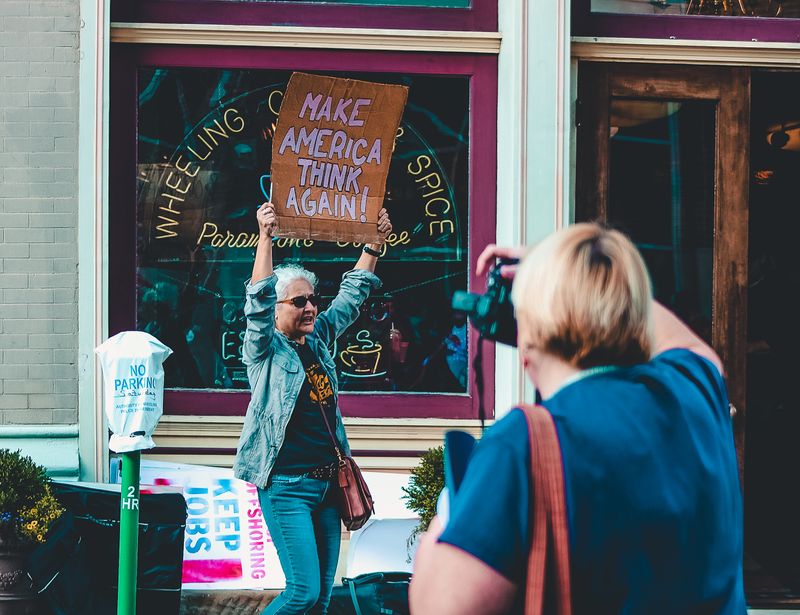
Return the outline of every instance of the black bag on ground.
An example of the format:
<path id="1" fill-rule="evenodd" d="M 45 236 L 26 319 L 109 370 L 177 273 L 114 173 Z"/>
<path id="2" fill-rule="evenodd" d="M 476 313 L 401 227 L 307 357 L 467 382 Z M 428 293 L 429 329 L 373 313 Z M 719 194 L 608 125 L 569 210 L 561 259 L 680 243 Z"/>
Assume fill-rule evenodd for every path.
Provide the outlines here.
<path id="1" fill-rule="evenodd" d="M 115 615 L 117 598 L 120 496 L 118 492 L 102 490 L 71 483 L 53 483 L 54 494 L 67 510 L 48 534 L 46 542 L 31 553 L 28 564 L 34 584 L 54 615 Z M 179 615 L 180 603 L 184 532 L 186 517 L 186 502 L 181 493 L 159 493 L 140 495 L 139 551 L 137 588 L 137 614 Z"/>
<path id="2" fill-rule="evenodd" d="M 34 589 L 43 596 L 43 602 L 50 606 L 49 611 L 55 615 L 69 615 L 86 612 L 85 608 L 93 608 L 90 602 L 92 595 L 92 579 L 87 572 L 90 568 L 86 547 L 75 525 L 74 514 L 67 509 L 53 524 L 46 537 L 46 542 L 36 547 L 28 556 L 26 564 L 28 573 L 32 580 Z"/>
<path id="3" fill-rule="evenodd" d="M 407 572 L 377 572 L 363 574 L 353 578 L 343 577 L 341 586 L 334 586 L 328 611 L 328 615 L 408 615 L 409 611 L 408 591 L 411 574 Z"/>

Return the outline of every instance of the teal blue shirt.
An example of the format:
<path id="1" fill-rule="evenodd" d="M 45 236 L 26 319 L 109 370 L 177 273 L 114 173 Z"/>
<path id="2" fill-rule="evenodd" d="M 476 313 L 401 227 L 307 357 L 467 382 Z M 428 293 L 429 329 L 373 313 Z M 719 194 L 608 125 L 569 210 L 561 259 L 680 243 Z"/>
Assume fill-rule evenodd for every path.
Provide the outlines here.
<path id="1" fill-rule="evenodd" d="M 686 613 L 745 615 L 742 575 L 743 536 L 742 503 L 727 394 L 722 376 L 710 362 L 686 350 L 669 350 L 645 364 L 592 375 L 572 382 L 542 403 L 553 416 L 562 450 L 569 528 L 574 614 L 621 613 L 652 615 Z M 530 536 L 530 448 L 525 414 L 515 409 L 492 427 L 474 451 L 461 487 L 453 500 L 448 523 L 439 540 L 469 552 L 518 585 L 524 587 Z M 522 607 L 519 598 L 514 612 Z"/>

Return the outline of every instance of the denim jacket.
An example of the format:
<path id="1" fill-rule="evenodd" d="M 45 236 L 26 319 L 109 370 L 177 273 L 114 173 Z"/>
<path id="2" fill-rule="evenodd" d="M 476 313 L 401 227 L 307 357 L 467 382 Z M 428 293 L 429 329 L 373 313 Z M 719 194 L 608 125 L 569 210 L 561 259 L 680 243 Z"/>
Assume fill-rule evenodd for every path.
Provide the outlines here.
<path id="1" fill-rule="evenodd" d="M 246 286 L 246 298 L 244 310 L 247 322 L 243 345 L 243 361 L 247 369 L 251 390 L 251 396 L 238 446 L 233 468 L 236 477 L 261 487 L 265 486 L 283 443 L 287 427 L 306 376 L 299 358 L 286 337 L 275 328 L 276 287 L 277 277 L 273 274 L 267 278 Z M 338 404 L 338 383 L 334 361 L 330 351 L 336 339 L 357 319 L 360 307 L 373 288 L 380 288 L 381 282 L 376 275 L 366 270 L 355 269 L 345 273 L 338 293 L 328 309 L 318 315 L 313 332 L 306 336 L 306 342 L 317 357 L 330 380 L 336 401 L 336 421 L 335 434 L 344 454 L 351 454 Z"/>

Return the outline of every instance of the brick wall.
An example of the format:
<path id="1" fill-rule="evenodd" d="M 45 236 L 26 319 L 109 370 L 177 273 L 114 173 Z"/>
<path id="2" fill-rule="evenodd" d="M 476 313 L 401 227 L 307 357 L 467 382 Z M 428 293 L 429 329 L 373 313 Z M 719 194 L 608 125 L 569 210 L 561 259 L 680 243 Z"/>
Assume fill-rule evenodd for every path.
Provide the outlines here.
<path id="1" fill-rule="evenodd" d="M 77 282 L 78 52 L 79 0 L 0 0 L 0 355 L 0 424 L 77 423 Z"/>

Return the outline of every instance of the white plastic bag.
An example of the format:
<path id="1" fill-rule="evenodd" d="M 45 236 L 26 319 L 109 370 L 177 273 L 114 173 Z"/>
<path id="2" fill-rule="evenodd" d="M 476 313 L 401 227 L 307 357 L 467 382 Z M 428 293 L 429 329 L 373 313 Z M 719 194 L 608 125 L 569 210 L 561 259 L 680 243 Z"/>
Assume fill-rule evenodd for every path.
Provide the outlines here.
<path id="1" fill-rule="evenodd" d="M 105 411 L 112 435 L 109 441 L 109 449 L 114 452 L 129 452 L 153 448 L 155 444 L 151 436 L 163 411 L 164 373 L 162 363 L 173 351 L 147 332 L 129 331 L 114 335 L 95 349 L 100 361 L 104 377 Z"/>

